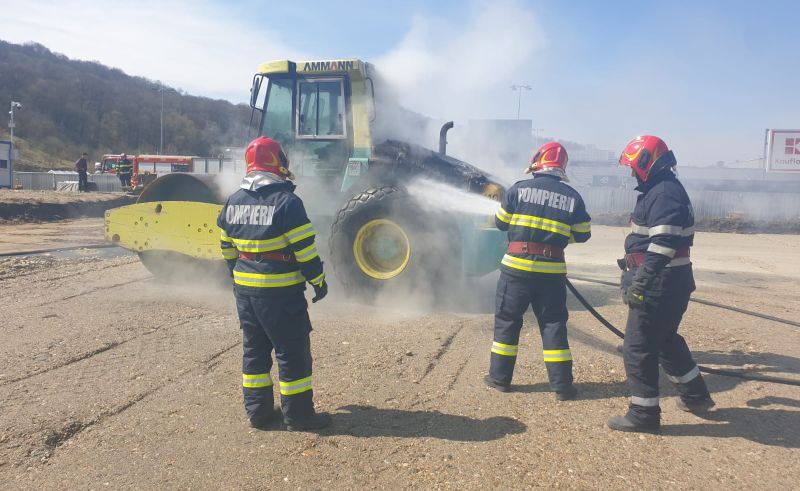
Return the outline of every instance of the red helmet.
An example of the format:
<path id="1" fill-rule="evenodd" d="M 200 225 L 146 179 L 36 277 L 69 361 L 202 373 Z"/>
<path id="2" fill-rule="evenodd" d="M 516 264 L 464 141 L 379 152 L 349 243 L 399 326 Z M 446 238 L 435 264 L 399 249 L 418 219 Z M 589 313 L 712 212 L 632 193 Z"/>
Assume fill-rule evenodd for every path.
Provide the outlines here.
<path id="1" fill-rule="evenodd" d="M 556 175 L 567 181 L 565 170 L 568 162 L 568 157 L 566 149 L 559 142 L 548 142 L 541 146 L 531 159 L 529 167 L 525 173 L 548 173 Z"/>
<path id="2" fill-rule="evenodd" d="M 646 182 L 649 176 L 656 173 L 665 168 L 677 165 L 673 152 L 669 150 L 665 142 L 656 136 L 644 135 L 635 138 L 627 144 L 620 157 L 619 162 L 622 165 L 631 167 L 640 181 Z"/>
<path id="3" fill-rule="evenodd" d="M 279 143 L 271 138 L 262 136 L 251 141 L 245 151 L 246 171 L 248 173 L 256 171 L 260 171 L 272 173 L 290 179 L 295 178 L 289 170 L 289 161 Z"/>

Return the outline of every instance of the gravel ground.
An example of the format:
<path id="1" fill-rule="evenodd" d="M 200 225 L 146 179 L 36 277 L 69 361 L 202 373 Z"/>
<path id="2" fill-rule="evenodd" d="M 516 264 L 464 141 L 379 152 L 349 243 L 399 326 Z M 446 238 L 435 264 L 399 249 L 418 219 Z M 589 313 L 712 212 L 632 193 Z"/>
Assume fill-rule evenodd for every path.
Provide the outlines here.
<path id="1" fill-rule="evenodd" d="M 133 255 L 111 256 L 90 252 L 0 259 L 3 328 L 0 332 L 0 481 L 5 489 L 99 489 L 103 488 L 172 489 L 345 489 L 378 488 L 519 489 L 535 487 L 664 489 L 797 488 L 800 439 L 800 388 L 712 376 L 706 377 L 718 407 L 703 419 L 676 410 L 674 388 L 663 382 L 663 435 L 616 434 L 605 427 L 606 419 L 625 410 L 627 391 L 618 340 L 571 299 L 570 333 L 580 399 L 558 404 L 548 390 L 534 318 L 526 317 L 513 393 L 501 394 L 482 385 L 491 343 L 493 276 L 470 284 L 458 297 L 464 309 L 432 310 L 413 295 L 387 299 L 378 307 L 361 307 L 333 286 L 331 296 L 312 306 L 315 398 L 319 410 L 334 413 L 334 425 L 318 434 L 252 430 L 247 426 L 239 389 L 241 345 L 232 295 L 228 289 L 157 284 Z M 700 234 L 693 252 L 698 286 L 695 296 L 800 321 L 800 268 L 796 260 L 800 236 Z M 692 303 L 682 329 L 700 364 L 800 379 L 800 333 L 797 328 Z M 610 281 L 619 279 L 613 261 L 619 255 L 624 229 L 598 226 L 590 243 L 569 248 L 570 274 Z M 616 326 L 624 325 L 625 311 L 614 288 L 575 280 L 576 287 Z M 89 220 L 51 224 L 67 239 L 77 228 L 88 241 L 100 240 L 102 228 Z M 0 237 L 23 236 L 22 225 L 0 225 Z"/>
<path id="2" fill-rule="evenodd" d="M 48 222 L 85 217 L 103 217 L 105 210 L 136 202 L 135 196 L 120 192 L 91 192 L 85 193 L 74 191 L 57 192 L 53 191 L 18 190 L 0 189 L 0 223 Z"/>

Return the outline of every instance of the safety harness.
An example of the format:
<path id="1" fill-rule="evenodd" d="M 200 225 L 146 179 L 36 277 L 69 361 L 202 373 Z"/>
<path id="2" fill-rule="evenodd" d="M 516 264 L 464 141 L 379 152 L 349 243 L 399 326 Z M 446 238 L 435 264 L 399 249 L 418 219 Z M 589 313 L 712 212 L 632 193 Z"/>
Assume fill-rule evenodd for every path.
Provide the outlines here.
<path id="1" fill-rule="evenodd" d="M 507 250 L 508 253 L 517 254 L 525 254 L 538 255 L 555 259 L 564 259 L 564 248 L 548 244 L 535 242 L 510 241 Z"/>
<path id="2" fill-rule="evenodd" d="M 279 252 L 264 252 L 254 253 L 239 251 L 239 258 L 258 262 L 269 261 L 276 261 L 289 263 L 293 263 L 297 262 L 294 254 L 287 254 Z"/>

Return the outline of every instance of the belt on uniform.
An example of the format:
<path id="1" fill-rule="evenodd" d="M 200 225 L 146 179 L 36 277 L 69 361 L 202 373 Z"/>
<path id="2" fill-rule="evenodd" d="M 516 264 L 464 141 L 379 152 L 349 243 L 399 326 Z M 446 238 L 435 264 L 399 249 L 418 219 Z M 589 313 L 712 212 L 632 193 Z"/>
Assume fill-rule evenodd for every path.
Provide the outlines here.
<path id="1" fill-rule="evenodd" d="M 548 244 L 533 242 L 510 241 L 506 252 L 516 254 L 528 254 L 544 256 L 549 258 L 560 259 L 564 259 L 564 248 Z"/>
<path id="2" fill-rule="evenodd" d="M 646 257 L 646 252 L 635 252 L 631 253 L 625 254 L 625 263 L 628 268 L 632 268 L 641 266 L 644 262 Z M 673 256 L 673 260 L 679 258 L 685 258 L 690 256 L 690 249 L 687 247 L 683 248 L 677 249 L 675 255 Z"/>
<path id="3" fill-rule="evenodd" d="M 239 258 L 258 262 L 267 261 L 274 261 L 294 263 L 296 260 L 294 254 L 286 254 L 278 252 L 270 252 L 252 253 L 239 251 Z"/>

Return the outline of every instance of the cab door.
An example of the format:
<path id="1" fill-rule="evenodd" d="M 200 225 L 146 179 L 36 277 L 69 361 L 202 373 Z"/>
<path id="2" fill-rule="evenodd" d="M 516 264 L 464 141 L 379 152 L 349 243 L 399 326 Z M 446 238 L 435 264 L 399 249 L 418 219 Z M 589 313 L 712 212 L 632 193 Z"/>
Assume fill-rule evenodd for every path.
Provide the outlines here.
<path id="1" fill-rule="evenodd" d="M 332 178 L 341 178 L 345 166 L 351 152 L 351 141 L 349 135 L 352 124 L 349 120 L 348 113 L 347 92 L 348 88 L 344 77 L 326 77 L 322 78 L 299 78 L 296 85 L 295 119 L 295 143 L 292 153 L 302 175 Z"/>

